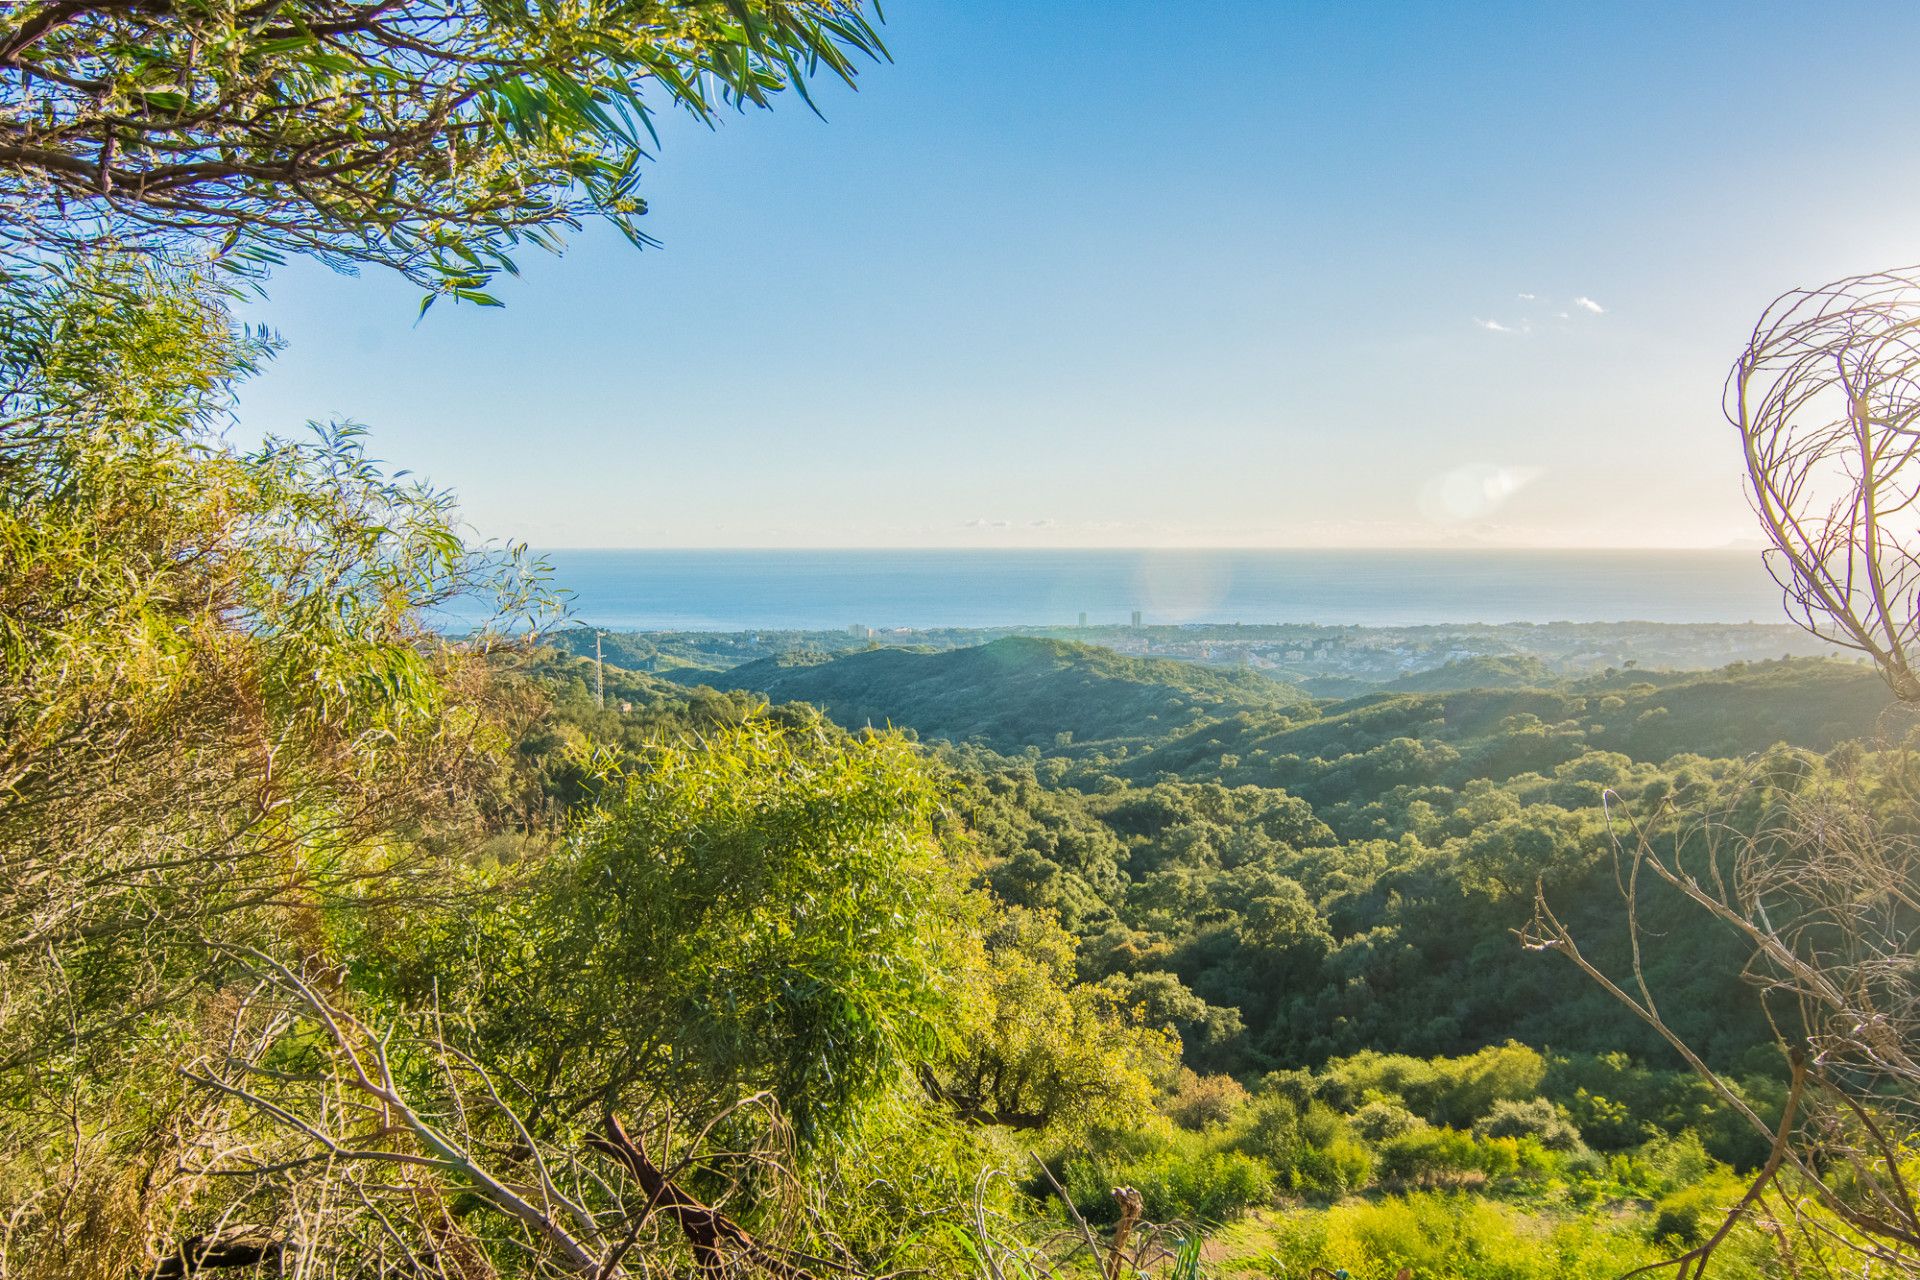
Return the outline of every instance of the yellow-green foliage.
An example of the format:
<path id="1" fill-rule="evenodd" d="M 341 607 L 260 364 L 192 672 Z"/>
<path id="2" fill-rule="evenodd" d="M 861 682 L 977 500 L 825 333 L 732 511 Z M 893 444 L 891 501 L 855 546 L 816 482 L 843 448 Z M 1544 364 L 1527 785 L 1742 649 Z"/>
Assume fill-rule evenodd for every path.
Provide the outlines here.
<path id="1" fill-rule="evenodd" d="M 0 850 L 0 991 L 0 1191 L 15 1256 L 34 1255 L 39 1275 L 106 1256 L 108 1239 L 139 1251 L 170 1212 L 194 1216 L 179 1166 L 201 1138 L 175 1111 L 219 1128 L 226 1118 L 181 1098 L 179 1068 L 212 1050 L 235 951 L 248 947 L 318 965 L 337 962 L 341 918 L 450 875 L 443 832 L 478 829 L 506 776 L 504 699 L 477 649 L 437 636 L 424 613 L 502 565 L 466 551 L 445 494 L 382 474 L 351 427 L 242 452 L 223 439 L 235 385 L 272 345 L 234 324 L 220 293 L 203 278 L 123 261 L 72 263 L 40 288 L 12 276 L 0 297 Z"/>
<path id="2" fill-rule="evenodd" d="M 1372 1097 L 1399 1098 L 1409 1109 L 1435 1123 L 1468 1125 L 1488 1114 L 1499 1101 L 1523 1101 L 1537 1095 L 1548 1066 L 1537 1050 L 1511 1041 L 1460 1057 L 1423 1059 L 1406 1055 L 1365 1052 L 1330 1062 L 1323 1073 L 1323 1093 L 1332 1100 L 1355 1104 Z"/>
<path id="3" fill-rule="evenodd" d="M 756 1090 L 771 1090 L 806 1151 L 856 1125 L 867 1106 L 907 1086 L 917 1064 L 937 1058 L 955 1034 L 960 936 L 957 888 L 931 836 L 932 785 L 905 742 L 885 735 L 856 740 L 755 717 L 680 748 L 663 746 L 617 768 L 596 807 L 522 889 L 411 943 L 394 979 L 396 995 L 469 1008 L 489 1058 L 518 1076 L 546 1081 L 541 1106 L 581 1111 L 656 1089 L 685 1114 L 709 1114 Z"/>
<path id="4" fill-rule="evenodd" d="M 1173 1073 L 1180 1045 L 1173 1037 L 1148 1027 L 1104 989 L 1075 983 L 1073 941 L 1051 914 L 1014 908 L 988 912 L 963 950 L 960 966 L 961 993 L 953 1048 L 939 1068 L 937 1088 L 965 1119 L 1006 1124 L 1021 1129 L 1079 1128 L 1097 1120 L 1150 1116 L 1156 1081 Z"/>
<path id="5" fill-rule="evenodd" d="M 1248 1261 L 1254 1267 L 1276 1277 L 1303 1277 L 1312 1266 L 1344 1270 L 1356 1280 L 1391 1280 L 1403 1266 L 1422 1280 L 1611 1280 L 1633 1267 L 1666 1256 L 1631 1224 L 1605 1218 L 1536 1216 L 1476 1196 L 1427 1192 L 1285 1213 L 1273 1222 L 1271 1246 Z M 1248 1231 L 1240 1239 L 1258 1249 L 1258 1234 Z"/>
<path id="6" fill-rule="evenodd" d="M 1221 1143 L 1216 1135 L 1195 1134 L 1161 1121 L 1140 1128 L 1108 1130 L 1094 1135 L 1090 1148 L 1066 1160 L 1066 1189 L 1079 1211 L 1091 1221 L 1111 1221 L 1117 1214 L 1109 1189 L 1126 1184 L 1140 1191 L 1149 1219 L 1214 1225 L 1272 1201 L 1276 1187 L 1273 1166 Z"/>

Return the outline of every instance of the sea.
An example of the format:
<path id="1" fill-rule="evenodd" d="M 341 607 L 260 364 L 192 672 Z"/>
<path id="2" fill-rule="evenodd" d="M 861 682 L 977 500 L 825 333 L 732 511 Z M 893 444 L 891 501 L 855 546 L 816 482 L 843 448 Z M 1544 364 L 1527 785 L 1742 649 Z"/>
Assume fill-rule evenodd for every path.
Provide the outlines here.
<path id="1" fill-rule="evenodd" d="M 576 623 L 612 630 L 717 631 L 1009 627 L 1127 624 L 1138 614 L 1145 625 L 1204 623 L 1366 625 L 1587 622 L 1745 623 L 1783 621 L 1779 594 L 1756 551 L 1363 550 L 560 550 L 544 552 Z"/>

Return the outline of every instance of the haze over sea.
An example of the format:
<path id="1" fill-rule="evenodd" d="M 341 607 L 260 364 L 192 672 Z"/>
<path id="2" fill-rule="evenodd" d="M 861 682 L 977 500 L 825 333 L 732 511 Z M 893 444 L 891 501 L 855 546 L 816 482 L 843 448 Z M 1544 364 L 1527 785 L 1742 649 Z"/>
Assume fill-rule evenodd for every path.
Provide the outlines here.
<path id="1" fill-rule="evenodd" d="M 555 550 L 546 553 L 580 623 L 613 630 L 706 630 L 989 627 L 1072 625 L 1084 614 L 1089 625 L 1125 624 L 1137 609 L 1147 625 L 1210 622 L 1394 625 L 1575 621 L 1782 622 L 1779 594 L 1755 551 L 1291 550 L 994 550 Z"/>

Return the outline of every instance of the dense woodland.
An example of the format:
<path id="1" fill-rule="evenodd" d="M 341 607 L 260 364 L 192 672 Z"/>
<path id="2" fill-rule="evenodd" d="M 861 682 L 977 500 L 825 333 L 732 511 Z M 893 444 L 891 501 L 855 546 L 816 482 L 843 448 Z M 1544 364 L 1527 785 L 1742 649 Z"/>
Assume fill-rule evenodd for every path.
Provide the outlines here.
<path id="1" fill-rule="evenodd" d="M 1067 1136 L 1028 1116 L 1090 1221 L 1112 1218 L 1111 1184 L 1147 1188 L 1162 1215 L 1214 1223 L 1291 1197 L 1321 1202 L 1351 1192 L 1471 1190 L 1496 1202 L 1577 1210 L 1651 1203 L 1635 1241 L 1691 1240 L 1716 1223 L 1707 1208 L 1769 1145 L 1641 1022 L 1567 962 L 1520 944 L 1539 887 L 1604 959 L 1624 960 L 1619 835 L 1637 817 L 1712 812 L 1757 825 L 1783 796 L 1833 787 L 1859 792 L 1900 825 L 1915 811 L 1910 713 L 1894 705 L 1877 673 L 1853 663 L 1799 659 L 1698 672 L 1625 671 L 1498 690 L 1446 686 L 1481 674 L 1481 664 L 1427 676 L 1424 689 L 1326 702 L 1250 672 L 1223 672 L 1048 640 L 1011 638 L 967 650 L 872 650 L 751 662 L 708 679 L 726 692 L 605 667 L 606 711 L 594 707 L 592 661 L 553 652 L 539 669 L 560 690 L 556 716 L 591 737 L 637 750 L 677 724 L 726 724 L 767 715 L 812 726 L 823 716 L 873 735 L 916 734 L 943 794 L 940 830 L 971 879 L 1014 915 L 1064 930 L 1059 974 L 1178 1047 L 1179 1069 L 1159 1069 L 1154 1108 Z M 1761 1006 L 1741 977 L 1741 939 L 1698 922 L 1677 895 L 1640 891 L 1648 979 L 1671 999 L 1671 1017 L 1762 1113 L 1779 1111 L 1786 1074 Z M 1567 1244 L 1601 1259 L 1628 1247 L 1612 1237 Z"/>

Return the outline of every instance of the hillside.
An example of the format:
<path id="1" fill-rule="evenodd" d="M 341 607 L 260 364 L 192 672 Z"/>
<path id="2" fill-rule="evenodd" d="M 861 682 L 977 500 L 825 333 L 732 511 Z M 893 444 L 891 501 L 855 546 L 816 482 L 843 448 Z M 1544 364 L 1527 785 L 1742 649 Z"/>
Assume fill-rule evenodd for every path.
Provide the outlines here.
<path id="1" fill-rule="evenodd" d="M 1113 770 L 1135 780 L 1172 776 L 1281 787 L 1319 801 L 1365 789 L 1405 784 L 1458 786 L 1473 778 L 1504 779 L 1525 772 L 1546 772 L 1591 750 L 1605 751 L 1656 764 L 1684 754 L 1733 759 L 1761 753 L 1778 742 L 1822 752 L 1849 738 L 1901 736 L 1905 730 L 1884 684 L 1871 670 L 1848 663 L 1819 659 L 1739 665 L 1708 674 L 1627 681 L 1620 675 L 1527 688 L 1373 693 L 1327 706 L 1317 719 L 1249 714 L 1167 738 Z"/>
<path id="2" fill-rule="evenodd" d="M 1556 682 L 1544 663 L 1533 656 L 1497 655 L 1460 659 L 1397 679 L 1382 686 L 1385 690 L 1397 692 L 1432 692 L 1471 689 L 1495 689 L 1536 687 Z"/>
<path id="3" fill-rule="evenodd" d="M 889 647 L 826 660 L 762 659 L 708 679 L 715 688 L 758 691 L 775 702 L 804 701 L 819 707 L 844 726 L 908 726 L 926 737 L 979 742 L 999 750 L 1166 736 L 1202 720 L 1253 712 L 1284 718 L 1289 711 L 1309 712 L 1311 702 L 1299 688 L 1247 671 L 1210 668 L 1173 660 L 1127 657 L 1102 648 L 1040 638 L 1012 637 L 981 646 L 937 652 Z"/>

